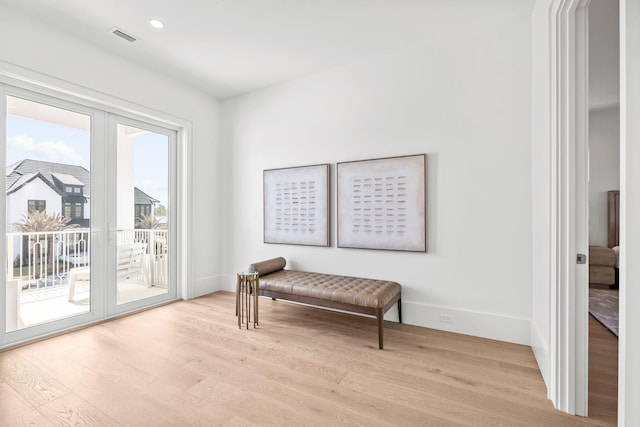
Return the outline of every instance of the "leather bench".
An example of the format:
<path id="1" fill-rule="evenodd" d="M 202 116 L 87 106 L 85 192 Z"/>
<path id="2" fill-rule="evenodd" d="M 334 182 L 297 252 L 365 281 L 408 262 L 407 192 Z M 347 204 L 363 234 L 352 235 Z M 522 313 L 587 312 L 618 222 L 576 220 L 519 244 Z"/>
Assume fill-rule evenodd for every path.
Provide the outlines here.
<path id="1" fill-rule="evenodd" d="M 395 282 L 355 277 L 289 270 L 285 270 L 286 262 L 284 258 L 280 257 L 251 264 L 248 269 L 259 273 L 259 295 L 279 299 L 293 301 L 316 306 L 375 316 L 377 320 L 379 348 L 383 350 L 383 316 L 396 302 L 398 306 L 399 323 L 402 323 L 401 312 L 401 286 Z"/>

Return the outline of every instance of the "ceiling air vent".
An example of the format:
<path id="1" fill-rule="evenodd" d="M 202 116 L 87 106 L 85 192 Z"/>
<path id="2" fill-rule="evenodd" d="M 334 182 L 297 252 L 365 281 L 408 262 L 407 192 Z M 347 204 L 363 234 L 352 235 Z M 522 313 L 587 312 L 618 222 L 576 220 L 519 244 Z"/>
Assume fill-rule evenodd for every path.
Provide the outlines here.
<path id="1" fill-rule="evenodd" d="M 138 39 L 136 37 L 130 34 L 129 34 L 122 30 L 116 27 L 113 27 L 108 31 L 115 35 L 121 38 L 130 42 L 134 42 Z"/>

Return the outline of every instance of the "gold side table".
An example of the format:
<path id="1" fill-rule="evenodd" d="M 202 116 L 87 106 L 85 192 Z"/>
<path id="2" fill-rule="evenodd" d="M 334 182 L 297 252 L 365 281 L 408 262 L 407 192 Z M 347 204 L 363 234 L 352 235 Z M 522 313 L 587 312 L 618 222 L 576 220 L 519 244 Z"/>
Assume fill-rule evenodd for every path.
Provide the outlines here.
<path id="1" fill-rule="evenodd" d="M 254 305 L 253 322 L 254 329 L 258 323 L 258 292 L 259 274 L 256 272 L 242 272 L 237 274 L 236 299 L 236 315 L 238 318 L 238 325 L 241 330 L 242 324 L 246 322 L 246 328 L 249 329 L 249 324 L 251 316 L 251 301 Z"/>

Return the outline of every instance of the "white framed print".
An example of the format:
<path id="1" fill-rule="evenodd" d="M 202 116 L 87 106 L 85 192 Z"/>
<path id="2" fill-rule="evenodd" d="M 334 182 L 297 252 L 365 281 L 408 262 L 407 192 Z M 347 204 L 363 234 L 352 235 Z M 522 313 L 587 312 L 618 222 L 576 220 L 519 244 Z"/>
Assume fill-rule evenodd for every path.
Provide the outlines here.
<path id="1" fill-rule="evenodd" d="M 264 243 L 269 243 L 320 246 L 329 246 L 330 242 L 329 217 L 330 204 L 329 199 L 330 164 L 325 164 L 316 165 L 263 170 Z"/>
<path id="2" fill-rule="evenodd" d="M 427 252 L 426 161 L 426 154 L 355 161 L 337 163 L 337 209 L 338 247 L 421 252 Z"/>

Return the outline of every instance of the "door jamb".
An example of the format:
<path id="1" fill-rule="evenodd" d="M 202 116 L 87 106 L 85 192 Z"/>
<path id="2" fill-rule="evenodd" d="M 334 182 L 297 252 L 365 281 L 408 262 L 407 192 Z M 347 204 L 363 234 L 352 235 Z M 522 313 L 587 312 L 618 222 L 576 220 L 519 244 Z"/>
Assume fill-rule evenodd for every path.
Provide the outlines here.
<path id="1" fill-rule="evenodd" d="M 586 253 L 588 246 L 588 225 L 586 221 L 588 209 L 587 160 L 588 118 L 588 10 L 589 0 L 551 0 L 548 5 L 549 55 L 548 62 L 549 82 L 550 142 L 551 146 L 550 165 L 550 274 L 550 333 L 549 396 L 557 409 L 573 414 L 587 416 L 588 407 L 588 271 L 586 265 L 576 265 L 576 257 L 579 252 Z M 576 215 L 585 215 L 583 222 L 576 224 Z"/>

